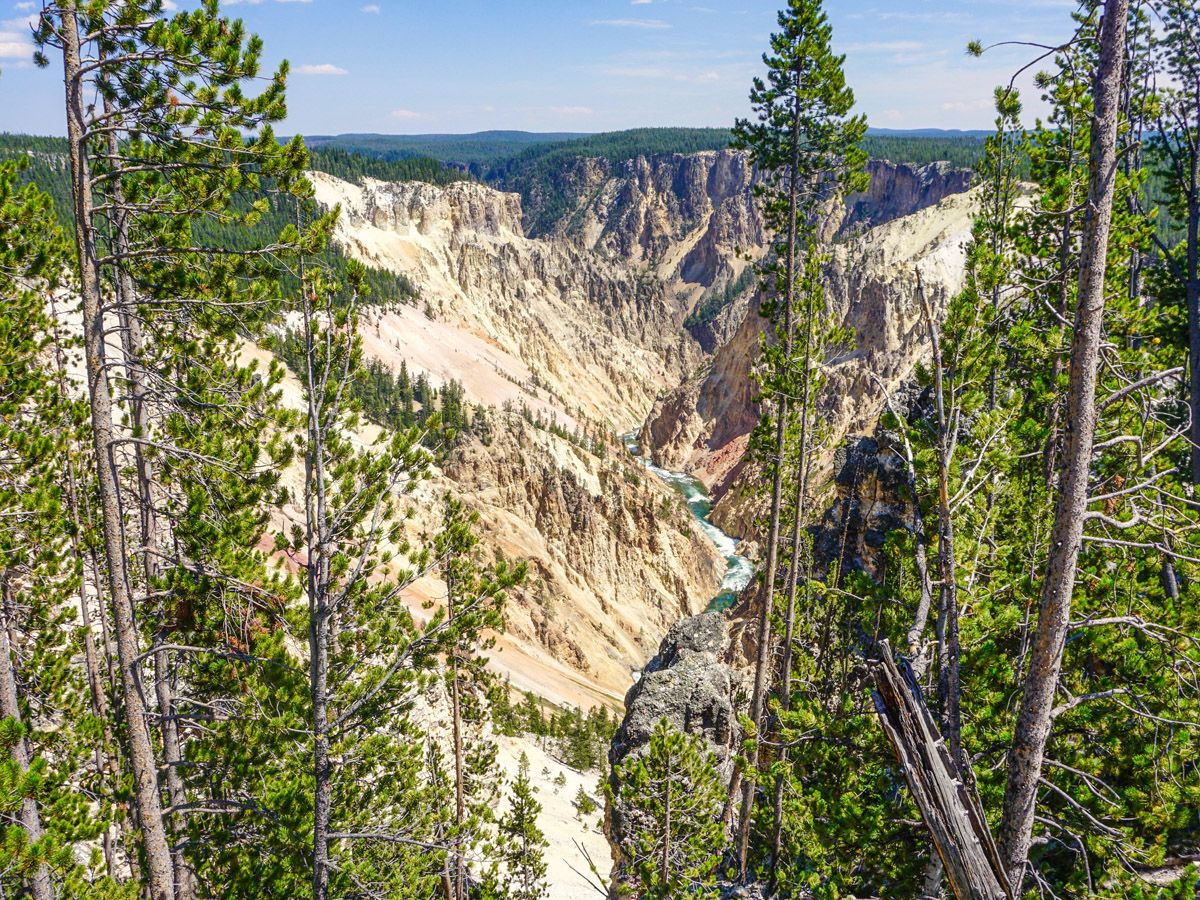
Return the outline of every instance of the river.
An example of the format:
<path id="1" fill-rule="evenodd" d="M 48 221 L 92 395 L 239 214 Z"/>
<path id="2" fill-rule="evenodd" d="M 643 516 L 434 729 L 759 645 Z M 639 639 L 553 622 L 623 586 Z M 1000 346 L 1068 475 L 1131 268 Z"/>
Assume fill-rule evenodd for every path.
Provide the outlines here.
<path id="1" fill-rule="evenodd" d="M 622 440 L 630 455 L 684 498 L 687 506 L 699 523 L 701 529 L 727 561 L 727 568 L 719 592 L 709 604 L 708 610 L 725 609 L 732 605 L 739 593 L 748 585 L 754 574 L 754 565 L 750 560 L 736 553 L 739 541 L 721 530 L 709 520 L 713 505 L 711 500 L 698 480 L 685 473 L 668 471 L 657 466 L 647 457 L 642 455 L 639 443 L 639 430 L 622 436 Z"/>

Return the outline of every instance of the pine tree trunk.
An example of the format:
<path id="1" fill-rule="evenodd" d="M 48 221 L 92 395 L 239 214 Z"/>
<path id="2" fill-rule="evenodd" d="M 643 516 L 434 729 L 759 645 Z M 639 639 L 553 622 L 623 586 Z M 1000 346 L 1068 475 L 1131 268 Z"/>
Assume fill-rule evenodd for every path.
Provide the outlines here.
<path id="1" fill-rule="evenodd" d="M 778 397 L 767 552 L 760 598 L 760 610 L 758 626 L 758 643 L 750 715 L 755 728 L 750 764 L 753 777 L 743 780 L 738 839 L 738 874 L 741 881 L 746 879 L 752 811 L 760 752 L 763 713 L 771 667 L 772 645 L 771 622 L 781 525 L 783 467 L 786 444 L 786 425 L 789 409 L 786 392 L 780 392 Z M 799 97 L 794 103 L 792 136 L 793 160 L 789 178 L 787 253 L 785 274 L 784 325 L 785 356 L 790 359 L 793 347 L 793 312 L 798 234 L 797 222 L 798 192 L 797 176 L 800 160 Z"/>
<path id="2" fill-rule="evenodd" d="M 1015 893 L 1019 893 L 1028 859 L 1044 753 L 1051 729 L 1052 707 L 1060 676 L 1086 511 L 1097 414 L 1095 399 L 1105 300 L 1105 276 L 1115 188 L 1119 95 L 1124 61 L 1129 0 L 1106 0 L 1101 37 L 1101 55 L 1095 83 L 1095 113 L 1091 136 L 1088 205 L 1082 236 L 1080 286 L 1072 346 L 1066 422 L 1070 423 L 1046 575 L 1022 702 L 1010 754 L 1001 831 L 1002 858 Z"/>
<path id="3" fill-rule="evenodd" d="M 950 436 L 945 412 L 942 363 L 939 350 L 935 350 L 935 392 L 939 429 L 938 484 L 939 548 L 941 609 L 939 615 L 939 692 L 944 720 L 943 729 L 950 746 L 951 760 L 962 772 L 960 655 L 955 548 L 955 531 L 949 499 Z"/>
<path id="4" fill-rule="evenodd" d="M 672 814 L 671 803 L 673 783 L 672 774 L 668 768 L 668 777 L 663 779 L 664 801 L 664 816 L 661 859 L 660 864 L 660 887 L 664 889 L 671 884 L 671 878 L 670 853 L 672 837 Z M 668 766 L 672 763 L 669 759 Z"/>
<path id="5" fill-rule="evenodd" d="M 87 590 L 87 581 L 81 573 L 78 593 L 80 620 L 84 641 L 86 675 L 89 688 L 89 699 L 93 714 L 101 724 L 103 745 L 95 748 L 95 763 L 107 789 L 111 790 L 120 783 L 120 766 L 113 749 L 117 746 L 110 716 L 105 686 L 100 672 L 97 649 L 92 627 L 91 605 Z M 75 479 L 71 472 L 67 498 L 73 523 L 72 551 L 83 568 L 83 556 L 78 537 L 80 530 Z M 115 863 L 110 830 L 106 829 L 103 836 L 103 849 L 108 873 L 111 878 L 115 873 Z"/>
<path id="6" fill-rule="evenodd" d="M 946 404 L 945 369 L 938 327 L 925 297 L 919 272 L 917 278 L 917 292 L 931 345 L 933 377 L 933 392 L 937 429 L 938 528 L 938 558 L 941 587 L 937 633 L 939 656 L 939 696 L 943 720 L 942 727 L 951 749 L 951 758 L 957 768 L 962 768 L 961 727 L 961 699 L 960 656 L 955 548 L 955 532 L 949 498 L 949 473 L 953 454 L 954 434 Z"/>
<path id="7" fill-rule="evenodd" d="M 455 770 L 455 851 L 453 872 L 454 900 L 466 900 L 466 883 L 465 856 L 463 847 L 466 812 L 465 803 L 465 765 L 463 745 L 457 639 L 450 653 L 452 730 Z M 447 618 L 452 630 L 456 612 L 455 586 L 452 576 L 447 578 Z"/>
<path id="8" fill-rule="evenodd" d="M 0 573 L 0 614 L 4 618 L 0 625 L 0 718 L 11 719 L 20 724 L 24 724 L 20 707 L 14 648 L 15 638 L 12 619 L 13 605 L 7 573 Z M 19 820 L 30 844 L 40 840 L 44 833 L 36 800 L 27 796 L 21 802 Z M 48 868 L 43 864 L 28 879 L 29 896 L 35 900 L 53 900 L 53 889 Z M 12 748 L 11 757 L 22 774 L 28 771 L 32 757 L 27 736 L 22 736 Z"/>
<path id="9" fill-rule="evenodd" d="M 798 449 L 797 479 L 790 546 L 790 559 L 786 593 L 785 633 L 783 640 L 779 694 L 780 709 L 785 713 L 790 710 L 792 665 L 798 583 L 803 568 L 806 611 L 810 611 L 811 586 L 810 555 L 806 546 L 802 548 L 801 536 L 805 525 L 808 476 L 810 405 L 812 397 L 811 372 L 814 348 L 814 314 L 812 298 L 817 285 L 809 281 L 807 285 L 807 304 L 802 362 L 803 370 L 800 403 L 800 431 Z M 778 745 L 781 768 L 774 787 L 770 874 L 771 884 L 775 882 L 783 835 L 783 809 L 788 746 L 781 738 Z"/>
<path id="10" fill-rule="evenodd" d="M 172 854 L 177 900 L 192 900 L 195 893 L 193 881 L 182 847 L 184 824 L 182 819 L 186 796 L 181 769 L 183 761 L 176 705 L 174 701 L 169 654 L 160 647 L 166 640 L 166 625 L 159 625 L 153 636 L 153 665 L 155 690 L 163 748 L 167 796 L 174 811 L 166 817 L 174 839 Z M 119 261 L 114 268 L 118 317 L 123 347 L 131 417 L 135 433 L 142 439 L 150 439 L 149 395 L 140 320 L 135 309 L 136 299 L 135 286 L 125 267 Z M 155 497 L 156 473 L 141 444 L 135 444 L 133 448 L 138 489 L 140 532 L 143 548 L 143 575 L 147 592 L 162 573 L 157 553 L 163 545 Z M 113 249 L 118 256 L 129 252 L 128 216 L 120 177 L 111 180 L 111 202 L 114 207 Z M 114 159 L 118 158 L 119 147 L 115 131 L 110 131 L 108 137 L 109 152 Z M 111 114 L 111 104 L 105 100 L 105 113 Z M 165 618 L 165 608 L 159 618 Z"/>
<path id="11" fill-rule="evenodd" d="M 129 582 L 116 464 L 113 405 L 106 374 L 101 286 L 95 234 L 92 219 L 91 187 L 86 145 L 84 84 L 81 69 L 78 24 L 73 10 L 61 16 L 68 137 L 82 302 L 85 356 L 105 553 L 126 718 L 134 794 L 139 817 L 151 900 L 174 900 L 174 881 L 171 855 L 164 824 L 157 775 L 157 765 L 142 694 L 137 629 Z"/>
<path id="12" fill-rule="evenodd" d="M 332 611 L 328 603 L 331 584 L 329 518 L 325 464 L 326 444 L 320 401 L 316 394 L 320 383 L 315 370 L 316 354 L 309 301 L 305 295 L 306 386 L 308 443 L 306 465 L 306 544 L 308 551 L 306 585 L 309 607 L 310 690 L 313 713 L 314 818 L 312 887 L 314 900 L 329 900 L 329 836 L 332 811 L 332 780 L 329 727 L 330 711 L 329 660 Z M 301 292 L 308 291 L 301 268 Z"/>

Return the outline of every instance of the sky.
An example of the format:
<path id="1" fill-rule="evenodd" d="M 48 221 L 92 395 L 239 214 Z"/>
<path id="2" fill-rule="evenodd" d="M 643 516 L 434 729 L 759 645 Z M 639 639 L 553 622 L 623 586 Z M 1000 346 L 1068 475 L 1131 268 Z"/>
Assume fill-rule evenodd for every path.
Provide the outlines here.
<path id="1" fill-rule="evenodd" d="M 456 133 L 495 129 L 595 132 L 645 126 L 724 126 L 749 113 L 747 96 L 782 0 L 239 0 L 224 0 L 222 7 L 264 38 L 266 66 L 290 60 L 289 117 L 278 133 Z M 1074 0 L 825 0 L 837 51 L 846 54 L 846 74 L 872 127 L 979 129 L 992 126 L 992 91 L 1036 54 L 1028 48 L 1001 48 L 975 60 L 965 55 L 968 40 L 1056 42 L 1070 35 Z M 61 72 L 53 67 L 41 71 L 30 64 L 29 21 L 41 3 L 0 0 L 0 131 L 64 134 Z M 1031 86 L 1025 93 L 1028 120 L 1040 108 Z"/>

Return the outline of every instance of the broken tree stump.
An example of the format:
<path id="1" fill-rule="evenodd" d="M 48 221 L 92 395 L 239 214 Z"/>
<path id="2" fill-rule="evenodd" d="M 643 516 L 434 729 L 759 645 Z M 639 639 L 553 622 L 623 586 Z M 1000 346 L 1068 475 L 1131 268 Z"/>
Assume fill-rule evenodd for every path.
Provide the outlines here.
<path id="1" fill-rule="evenodd" d="M 871 665 L 876 687 L 872 694 L 881 724 L 893 748 L 901 770 L 944 867 L 949 884 L 957 900 L 1015 900 L 977 794 L 962 779 L 948 749 L 924 701 L 918 681 L 906 659 L 897 666 L 887 640 L 880 643 L 881 660 Z"/>

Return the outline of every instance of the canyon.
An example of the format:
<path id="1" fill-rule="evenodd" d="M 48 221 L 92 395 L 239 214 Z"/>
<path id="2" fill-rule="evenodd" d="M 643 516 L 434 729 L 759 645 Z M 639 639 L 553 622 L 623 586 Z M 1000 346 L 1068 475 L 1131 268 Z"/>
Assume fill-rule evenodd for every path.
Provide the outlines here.
<path id="1" fill-rule="evenodd" d="M 712 520 L 754 550 L 753 470 L 744 451 L 757 418 L 752 367 L 763 332 L 754 279 L 739 276 L 765 252 L 767 238 L 753 198 L 755 175 L 743 154 L 730 150 L 609 160 L 577 159 L 562 176 L 572 185 L 565 210 L 543 236 L 529 236 L 521 197 L 483 184 L 351 183 L 314 172 L 317 200 L 342 212 L 335 240 L 351 257 L 408 276 L 421 289 L 418 303 L 373 312 L 364 332 L 366 353 L 390 368 L 426 373 L 434 383 L 461 382 L 468 402 L 492 409 L 499 423 L 488 443 L 473 439 L 451 453 L 425 490 L 427 498 L 449 490 L 480 513 L 486 544 L 506 557 L 528 559 L 532 577 L 513 595 L 495 664 L 518 687 L 557 703 L 617 705 L 674 622 L 703 611 L 717 592 L 726 564 L 679 496 L 630 457 L 615 436 L 642 428 L 644 448 L 658 467 L 694 475 L 717 502 Z M 872 187 L 832 212 L 826 229 L 834 235 L 825 275 L 831 310 L 857 335 L 852 349 L 828 361 L 829 384 L 820 402 L 830 426 L 829 448 L 873 428 L 886 398 L 910 376 L 925 349 L 916 276 L 936 309 L 961 283 L 973 211 L 968 173 L 939 163 L 922 167 L 871 160 Z M 696 324 L 694 310 L 732 287 L 738 288 L 710 322 Z M 600 446 L 562 436 L 580 432 L 604 435 Z M 530 427 L 531 417 L 557 428 Z"/>

